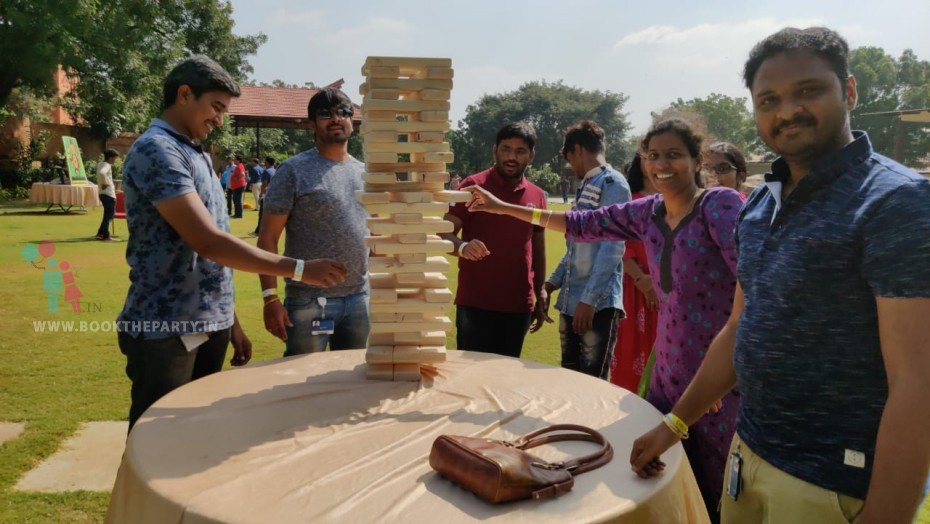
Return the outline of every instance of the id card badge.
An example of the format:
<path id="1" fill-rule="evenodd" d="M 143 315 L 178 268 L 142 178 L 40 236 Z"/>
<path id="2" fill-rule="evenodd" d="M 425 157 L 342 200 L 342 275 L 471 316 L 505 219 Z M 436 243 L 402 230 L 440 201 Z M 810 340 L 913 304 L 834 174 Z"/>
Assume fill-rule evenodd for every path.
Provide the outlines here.
<path id="1" fill-rule="evenodd" d="M 311 321 L 311 335 L 330 335 L 334 333 L 334 321 L 330 319 L 319 319 Z"/>
<path id="2" fill-rule="evenodd" d="M 322 311 L 322 315 L 320 319 L 315 319 L 311 321 L 311 335 L 330 335 L 334 333 L 334 320 L 325 318 L 325 308 L 327 301 L 325 297 L 318 297 L 317 300 L 321 307 Z"/>
<path id="3" fill-rule="evenodd" d="M 742 458 L 739 451 L 735 451 L 729 455 L 729 479 L 727 487 L 727 494 L 735 501 L 737 500 L 741 487 L 741 475 Z"/>

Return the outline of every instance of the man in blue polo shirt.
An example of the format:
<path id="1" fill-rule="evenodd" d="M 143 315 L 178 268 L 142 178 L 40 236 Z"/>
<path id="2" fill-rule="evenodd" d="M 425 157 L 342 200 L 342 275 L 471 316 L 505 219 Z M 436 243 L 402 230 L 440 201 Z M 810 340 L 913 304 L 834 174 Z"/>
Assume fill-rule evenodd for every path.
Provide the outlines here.
<path id="1" fill-rule="evenodd" d="M 642 476 L 656 475 L 663 467 L 657 456 L 677 441 L 714 401 L 738 384 L 741 397 L 739 420 L 725 477 L 722 511 L 723 522 L 810 522 L 911 523 L 930 467 L 930 298 L 930 182 L 902 165 L 873 152 L 867 134 L 850 130 L 849 114 L 857 100 L 856 81 L 848 72 L 848 44 L 828 28 L 785 29 L 756 44 L 745 66 L 744 81 L 751 92 L 757 129 L 764 142 L 782 157 L 775 161 L 763 187 L 750 196 L 737 225 L 739 283 L 731 318 L 715 340 L 691 385 L 663 423 L 636 441 L 631 456 L 632 469 Z"/>
<path id="2" fill-rule="evenodd" d="M 221 124 L 233 96 L 239 96 L 239 86 L 217 63 L 201 55 L 183 61 L 169 73 L 164 85 L 163 112 L 133 145 L 124 162 L 124 186 L 129 238 L 126 254 L 131 282 L 123 310 L 117 320 L 119 347 L 127 359 L 126 372 L 131 381 L 130 430 L 147 408 L 176 387 L 221 370 L 229 341 L 236 352 L 230 364 L 241 367 L 251 359 L 251 344 L 235 317 L 232 268 L 268 275 L 289 276 L 306 284 L 329 287 L 346 279 L 346 266 L 331 260 L 306 261 L 273 255 L 248 244 L 229 233 L 229 217 L 225 210 L 223 189 L 214 174 L 210 157 L 199 143 Z"/>

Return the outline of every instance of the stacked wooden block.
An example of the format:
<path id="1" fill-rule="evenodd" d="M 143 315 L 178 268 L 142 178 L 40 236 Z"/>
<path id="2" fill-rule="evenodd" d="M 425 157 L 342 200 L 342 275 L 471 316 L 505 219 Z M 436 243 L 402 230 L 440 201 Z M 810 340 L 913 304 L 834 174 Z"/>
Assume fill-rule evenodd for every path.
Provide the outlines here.
<path id="1" fill-rule="evenodd" d="M 454 159 L 444 135 L 449 129 L 449 103 L 453 72 L 450 59 L 383 57 L 369 57 L 361 70 L 367 81 L 359 89 L 363 97 L 361 131 L 364 143 L 365 189 L 356 195 L 373 217 L 367 221 L 371 234 L 366 240 L 374 255 L 369 259 L 372 328 L 366 357 L 369 378 L 385 380 L 420 380 L 420 365 L 429 365 L 444 361 L 446 333 L 452 326 L 448 317 L 453 297 L 444 274 L 450 264 L 442 254 L 452 252 L 453 244 L 436 235 L 453 231 L 453 224 L 441 218 L 451 202 L 466 201 L 470 193 L 443 190 L 449 178 L 445 165 Z"/>

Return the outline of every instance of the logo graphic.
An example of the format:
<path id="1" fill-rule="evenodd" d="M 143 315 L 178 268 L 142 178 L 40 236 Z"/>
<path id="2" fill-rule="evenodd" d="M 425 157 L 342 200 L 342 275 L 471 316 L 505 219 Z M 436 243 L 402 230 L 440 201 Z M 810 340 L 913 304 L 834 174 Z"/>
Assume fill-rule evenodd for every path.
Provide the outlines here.
<path id="1" fill-rule="evenodd" d="M 37 269 L 43 271 L 43 289 L 46 293 L 48 304 L 48 312 L 53 313 L 58 313 L 59 307 L 59 301 L 63 294 L 64 302 L 71 304 L 73 312 L 80 314 L 82 310 L 80 300 L 83 295 L 76 283 L 76 273 L 69 262 L 65 261 L 60 262 L 52 256 L 56 253 L 56 245 L 50 241 L 42 241 L 37 245 L 29 243 L 22 249 L 22 256 L 25 261 L 30 263 Z"/>

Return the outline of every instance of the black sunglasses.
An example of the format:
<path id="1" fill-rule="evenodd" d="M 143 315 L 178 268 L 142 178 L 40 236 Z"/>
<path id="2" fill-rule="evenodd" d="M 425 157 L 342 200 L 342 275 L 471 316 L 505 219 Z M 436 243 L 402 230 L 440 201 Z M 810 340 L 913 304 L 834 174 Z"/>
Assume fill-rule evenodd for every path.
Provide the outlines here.
<path id="1" fill-rule="evenodd" d="M 346 105 L 338 107 L 334 110 L 327 108 L 319 109 L 314 116 L 321 119 L 328 119 L 332 118 L 334 114 L 340 118 L 346 118 L 354 116 L 354 109 L 350 106 L 344 106 Z"/>

